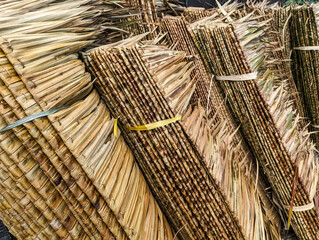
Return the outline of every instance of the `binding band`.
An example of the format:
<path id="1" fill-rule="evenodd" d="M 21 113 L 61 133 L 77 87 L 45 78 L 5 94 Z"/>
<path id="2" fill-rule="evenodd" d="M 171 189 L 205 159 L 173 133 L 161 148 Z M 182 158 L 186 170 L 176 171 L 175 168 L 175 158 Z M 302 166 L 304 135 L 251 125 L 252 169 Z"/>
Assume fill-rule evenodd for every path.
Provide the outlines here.
<path id="1" fill-rule="evenodd" d="M 297 50 L 307 51 L 312 50 L 319 50 L 319 46 L 306 46 L 302 47 L 295 47 L 292 49 Z"/>
<path id="2" fill-rule="evenodd" d="M 257 78 L 257 72 L 253 72 L 253 73 L 244 74 L 240 75 L 221 76 L 215 76 L 216 80 L 223 81 L 240 81 L 253 80 Z"/>
<path id="3" fill-rule="evenodd" d="M 61 110 L 68 108 L 70 106 L 61 106 L 59 107 L 53 108 L 49 110 L 44 111 L 39 113 L 36 113 L 21 119 L 14 122 L 1 129 L 0 128 L 0 133 L 1 133 L 14 128 L 22 125 L 29 122 L 34 120 L 38 118 L 45 117 L 49 115 L 53 114 Z"/>
<path id="4" fill-rule="evenodd" d="M 311 210 L 313 207 L 314 209 L 314 202 L 312 202 L 306 205 L 298 206 L 293 206 L 292 211 L 295 212 L 301 212 Z M 290 206 L 286 205 L 283 205 L 284 208 L 288 210 L 290 209 Z"/>
<path id="5" fill-rule="evenodd" d="M 156 122 L 144 125 L 142 125 L 134 127 L 129 127 L 125 126 L 125 128 L 130 129 L 128 130 L 139 131 L 143 131 L 150 130 L 161 127 L 168 125 L 177 121 L 181 120 L 182 116 L 178 116 L 170 119 L 163 120 Z"/>
<path id="6" fill-rule="evenodd" d="M 151 130 L 157 128 L 163 127 L 175 122 L 181 120 L 182 116 L 178 116 L 170 119 L 163 120 L 156 122 L 148 124 L 138 126 L 134 127 L 131 127 L 123 126 L 127 129 L 135 131 L 144 131 Z M 113 131 L 116 138 L 117 138 L 118 132 L 117 127 L 118 129 L 118 118 L 116 118 L 114 122 L 114 124 Z"/>

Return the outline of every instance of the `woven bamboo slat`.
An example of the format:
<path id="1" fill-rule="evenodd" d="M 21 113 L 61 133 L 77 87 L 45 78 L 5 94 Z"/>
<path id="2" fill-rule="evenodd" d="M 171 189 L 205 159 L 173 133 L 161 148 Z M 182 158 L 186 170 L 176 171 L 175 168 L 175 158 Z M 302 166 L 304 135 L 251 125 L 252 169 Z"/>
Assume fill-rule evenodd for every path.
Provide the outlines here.
<path id="1" fill-rule="evenodd" d="M 317 67 L 319 66 L 318 56 L 318 50 L 297 50 L 296 47 L 313 46 L 318 46 L 319 44 L 318 30 L 319 8 L 318 3 L 310 6 L 292 8 L 291 13 L 291 46 L 293 50 L 292 56 L 294 68 L 294 76 L 297 87 L 301 94 L 306 115 L 311 122 L 310 131 L 314 132 L 311 136 L 316 144 L 317 150 L 319 146 L 319 135 L 317 131 L 319 123 L 319 99 L 318 95 L 319 91 L 319 79 L 317 71 Z"/>
<path id="2" fill-rule="evenodd" d="M 287 82 L 275 82 L 276 72 L 264 69 L 264 45 L 260 39 L 264 32 L 263 27 L 266 22 L 256 22 L 252 14 L 243 19 L 239 20 L 230 25 L 217 21 L 201 21 L 199 25 L 193 24 L 191 31 L 197 45 L 201 50 L 202 57 L 206 59 L 207 67 L 218 76 L 231 76 L 251 73 L 255 71 L 259 73 L 257 80 L 235 81 L 220 80 L 219 83 L 226 93 L 233 112 L 241 124 L 241 128 L 262 168 L 277 195 L 281 205 L 289 206 L 294 198 L 293 206 L 300 206 L 306 205 L 312 202 L 315 194 L 318 174 L 318 169 L 314 157 L 314 144 L 310 141 L 308 131 L 300 126 L 300 119 L 291 102 L 289 93 L 285 90 Z M 317 239 L 318 229 L 318 220 L 314 208 L 298 212 L 294 212 L 292 216 L 292 226 L 300 239 Z M 297 182 L 293 181 L 296 168 L 299 176 Z M 292 189 L 294 185 L 297 189 L 296 194 L 292 198 Z M 284 211 L 288 214 L 284 206 Z"/>
<path id="3" fill-rule="evenodd" d="M 65 111 L 57 113 L 52 121 L 47 118 L 37 119 L 14 129 L 10 132 L 15 144 L 22 144 L 30 153 L 37 168 L 41 167 L 43 178 L 47 175 L 64 198 L 79 224 L 88 229 L 84 231 L 79 228 L 75 231 L 79 236 L 73 238 L 102 239 L 143 239 L 147 236 L 151 239 L 173 239 L 173 235 L 167 222 L 151 194 L 143 177 L 122 138 L 109 144 L 101 145 L 106 139 L 101 140 L 106 134 L 111 135 L 109 131 L 114 121 L 106 121 L 108 114 L 104 104 L 100 101 L 100 97 L 94 91 L 86 99 L 89 103 L 85 101 L 77 102 L 91 91 L 90 76 L 85 70 L 84 65 L 73 52 L 78 50 L 89 43 L 96 35 L 93 30 L 83 27 L 93 21 L 84 19 L 95 14 L 91 12 L 86 12 L 89 8 L 80 6 L 83 1 L 71 2 L 61 5 L 57 4 L 25 16 L 24 20 L 12 17 L 11 21 L 17 23 L 16 27 L 9 25 L 10 31 L 3 30 L 1 46 L 3 50 L 0 59 L 1 67 L 1 110 L 0 114 L 4 116 L 7 123 L 11 123 L 26 116 L 61 105 L 76 103 Z M 47 19 L 48 32 L 44 32 L 39 23 L 39 28 L 26 29 L 32 21 L 37 21 L 43 17 Z M 108 164 L 115 165 L 117 169 L 111 172 L 110 179 L 105 179 L 109 171 Z M 59 7 L 66 11 L 58 16 L 55 10 Z M 127 155 L 121 156 L 119 151 L 126 149 Z M 21 172 L 21 182 L 28 183 Z M 125 163 L 129 164 L 126 169 L 119 168 Z M 105 169 L 90 164 L 102 164 Z M 72 11 L 74 15 L 71 19 L 67 18 Z M 114 181 L 116 174 L 119 174 L 118 181 Z M 99 171 L 95 174 L 89 169 Z M 87 112 L 81 110 L 84 105 Z M 10 156 L 6 161 L 12 161 Z M 45 211 L 41 205 L 40 211 Z M 83 138 L 85 133 L 90 135 Z M 88 163 L 84 167 L 81 163 Z M 99 158 L 93 154 L 98 153 Z M 94 136 L 98 137 L 96 142 Z M 66 6 L 73 10 L 68 10 Z"/>
<path id="4" fill-rule="evenodd" d="M 156 195 L 159 203 L 181 238 L 194 239 L 215 239 L 219 238 L 234 239 L 244 239 L 246 234 L 255 227 L 240 226 L 236 215 L 231 209 L 226 193 L 215 179 L 215 175 L 208 170 L 209 166 L 195 142 L 190 139 L 194 138 L 188 135 L 184 123 L 174 123 L 169 126 L 141 132 L 129 131 L 125 127 L 121 128 L 139 163 L 153 191 Z M 135 126 L 171 118 L 184 112 L 187 108 L 194 89 L 194 79 L 189 75 L 194 68 L 185 60 L 186 54 L 168 49 L 162 46 L 150 45 L 145 46 L 141 45 L 135 46 L 134 41 L 128 40 L 119 43 L 98 48 L 88 52 L 88 60 L 92 71 L 97 77 L 97 87 L 105 98 L 113 116 L 119 116 L 120 126 Z M 257 221 L 262 230 L 263 221 L 259 217 Z M 252 236 L 257 232 L 252 231 Z"/>
<path id="5" fill-rule="evenodd" d="M 236 130 L 238 126 L 231 113 L 222 94 L 221 89 L 214 78 L 209 80 L 204 64 L 190 34 L 187 29 L 188 25 L 182 17 L 174 17 L 164 16 L 162 22 L 165 27 L 164 28 L 168 33 L 170 39 L 176 41 L 176 49 L 184 51 L 190 55 L 194 61 L 195 70 L 192 72 L 196 72 L 195 76 L 207 81 L 200 84 L 200 79 L 197 83 L 194 95 L 195 95 L 198 88 L 202 88 L 202 92 L 206 92 L 206 94 L 198 94 L 202 106 L 207 106 L 207 110 L 206 108 L 207 113 L 213 113 L 214 119 L 218 122 L 222 122 L 226 124 L 230 132 L 235 132 L 234 137 L 241 151 L 246 152 L 246 164 L 249 165 L 254 164 L 256 161 L 249 151 L 242 134 Z M 258 182 L 258 189 L 265 206 L 265 212 L 269 215 L 269 219 L 272 219 L 273 228 L 273 232 L 277 231 L 276 237 L 279 237 L 278 229 L 279 231 L 279 217 L 276 213 L 276 209 L 269 206 L 273 204 L 267 196 L 267 193 L 263 190 L 269 187 L 263 180 L 264 176 L 260 173 L 258 173 L 259 177 Z M 253 170 L 249 177 L 253 182 L 257 175 L 256 170 Z M 207 104 L 207 98 L 209 86 L 210 88 L 210 104 L 208 107 Z M 276 239 L 275 235 L 272 239 Z M 252 167 L 256 169 L 256 166 Z"/>

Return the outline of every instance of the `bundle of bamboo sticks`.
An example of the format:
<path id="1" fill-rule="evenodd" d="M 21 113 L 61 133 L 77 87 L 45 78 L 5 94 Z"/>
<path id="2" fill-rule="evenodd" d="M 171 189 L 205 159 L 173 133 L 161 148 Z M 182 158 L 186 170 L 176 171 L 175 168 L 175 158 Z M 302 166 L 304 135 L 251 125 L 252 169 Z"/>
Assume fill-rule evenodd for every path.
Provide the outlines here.
<path id="1" fill-rule="evenodd" d="M 319 16 L 318 17 L 319 8 L 318 4 L 314 4 L 313 6 L 297 7 L 291 10 L 291 43 L 293 51 L 292 58 L 293 60 L 295 81 L 298 89 L 300 91 L 306 115 L 311 122 L 310 131 L 315 132 L 311 135 L 318 149 L 319 146 L 319 135 L 318 131 L 319 119 L 319 76 L 317 72 L 317 68 L 319 65 L 318 56 L 318 50 L 319 40 L 318 36 Z"/>
<path id="2" fill-rule="evenodd" d="M 287 91 L 286 81 L 276 81 L 277 72 L 267 69 L 267 60 L 265 63 L 265 45 L 261 40 L 264 33 L 265 21 L 259 21 L 251 14 L 243 18 L 233 21 L 231 25 L 219 20 L 212 21 L 208 19 L 193 24 L 190 30 L 203 58 L 206 59 L 207 67 L 215 74 L 220 85 L 228 97 L 229 103 L 234 114 L 241 124 L 241 128 L 250 146 L 278 197 L 283 208 L 288 215 L 289 206 L 293 205 L 292 226 L 300 239 L 318 239 L 318 219 L 313 208 L 313 199 L 315 195 L 318 175 L 318 169 L 314 154 L 314 145 L 310 140 L 308 131 L 299 124 L 300 118 L 290 99 L 290 95 Z"/>
<path id="3" fill-rule="evenodd" d="M 125 137 L 132 149 L 145 175 L 163 210 L 171 223 L 182 239 L 215 239 L 219 238 L 236 239 L 279 239 L 277 214 L 272 215 L 274 227 L 271 234 L 265 230 L 265 222 L 269 222 L 268 216 L 263 216 L 260 204 L 260 196 L 255 187 L 256 182 L 249 178 L 249 167 L 244 168 L 246 151 L 233 152 L 232 148 L 238 149 L 228 128 L 221 123 L 213 125 L 214 119 L 207 120 L 202 107 L 194 108 L 189 103 L 193 92 L 195 79 L 190 76 L 192 71 L 191 62 L 185 60 L 186 54 L 157 45 L 145 45 L 129 40 L 118 43 L 94 49 L 88 52 L 88 59 L 92 73 L 97 77 L 96 86 L 104 97 L 113 115 L 119 117 L 120 125 Z M 152 123 L 160 120 L 171 119 L 182 114 L 182 123 L 177 122 L 147 131 L 133 131 L 144 127 L 140 125 Z M 241 215 L 242 209 L 244 203 L 249 205 L 245 214 Z M 146 130 L 154 124 L 144 126 Z M 223 181 L 225 176 L 228 181 Z"/>
<path id="4" fill-rule="evenodd" d="M 250 152 L 240 131 L 236 131 L 238 125 L 234 119 L 230 110 L 226 104 L 226 102 L 222 94 L 222 90 L 215 80 L 213 76 L 209 78 L 203 62 L 192 38 L 189 32 L 187 31 L 188 25 L 183 17 L 177 17 L 163 16 L 162 20 L 163 28 L 167 32 L 171 42 L 176 41 L 176 49 L 184 51 L 191 56 L 194 63 L 194 78 L 198 78 L 197 85 L 192 100 L 200 99 L 201 105 L 206 107 L 206 116 L 214 115 L 214 121 L 217 123 L 224 123 L 227 127 L 229 132 L 235 132 L 233 137 L 234 139 L 234 143 L 242 152 L 246 152 L 245 163 L 241 162 L 242 165 L 253 165 L 252 169 L 256 169 L 255 163 L 256 161 Z M 272 223 L 274 227 L 278 232 L 279 218 L 275 208 L 269 206 L 272 204 L 264 189 L 268 188 L 267 184 L 265 183 L 263 174 L 253 170 L 248 177 L 253 182 L 258 174 L 259 175 L 258 182 L 258 188 L 263 204 L 266 206 L 264 210 L 270 219 L 274 219 Z M 213 17 L 217 18 L 219 14 L 210 15 L 210 19 Z M 276 239 L 275 235 L 272 239 Z"/>
<path id="5" fill-rule="evenodd" d="M 96 92 L 92 90 L 91 78 L 84 65 L 74 53 L 93 41 L 99 29 L 92 24 L 97 12 L 86 5 L 87 1 L 74 1 L 60 2 L 46 6 L 31 0 L 25 0 L 24 7 L 33 6 L 31 10 L 21 16 L 14 10 L 21 6 L 20 0 L 8 7 L 0 8 L 5 13 L 11 12 L 10 23 L 6 25 L 2 17 L 0 23 L 7 28 L 1 28 L 0 75 L 0 128 L 34 114 L 48 111 L 52 116 L 37 118 L 0 134 L 1 140 L 0 166 L 1 170 L 1 218 L 9 227 L 11 232 L 19 239 L 145 239 L 173 239 L 172 231 L 154 199 L 132 155 L 122 137 L 116 138 L 112 133 L 114 120 L 111 119 L 105 105 Z"/>

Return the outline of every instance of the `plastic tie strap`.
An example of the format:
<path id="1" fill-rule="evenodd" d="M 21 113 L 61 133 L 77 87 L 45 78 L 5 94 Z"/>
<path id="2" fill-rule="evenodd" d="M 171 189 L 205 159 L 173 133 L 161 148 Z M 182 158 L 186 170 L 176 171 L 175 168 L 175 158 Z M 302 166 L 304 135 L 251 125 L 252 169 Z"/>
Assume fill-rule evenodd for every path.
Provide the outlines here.
<path id="1" fill-rule="evenodd" d="M 29 122 L 34 120 L 38 118 L 45 117 L 49 115 L 53 114 L 61 110 L 68 108 L 70 106 L 61 106 L 59 107 L 53 108 L 49 110 L 48 110 L 38 113 L 33 114 L 21 119 L 14 122 L 1 129 L 0 128 L 0 133 L 1 133 L 14 128 L 22 125 Z"/>
<path id="2" fill-rule="evenodd" d="M 129 127 L 125 126 L 125 128 L 130 129 L 128 130 L 139 131 L 144 131 L 151 130 L 157 128 L 163 127 L 175 122 L 181 120 L 182 116 L 178 116 L 170 119 L 163 120 L 156 122 L 144 125 L 142 125 L 134 127 Z"/>
<path id="3" fill-rule="evenodd" d="M 240 75 L 221 76 L 215 76 L 216 80 L 223 81 L 240 81 L 253 80 L 257 78 L 257 72 L 253 72 L 253 73 L 244 74 Z"/>
<path id="4" fill-rule="evenodd" d="M 144 125 L 137 126 L 135 127 L 131 127 L 123 126 L 127 129 L 135 131 L 144 131 L 151 130 L 157 128 L 163 127 L 175 122 L 181 120 L 182 116 L 178 116 L 170 119 L 163 120 L 156 122 Z M 114 122 L 114 124 L 113 131 L 116 138 L 117 138 L 118 132 L 118 118 L 116 118 Z"/>
<path id="5" fill-rule="evenodd" d="M 118 126 L 117 128 L 118 122 L 118 118 L 116 118 L 114 122 L 114 129 L 113 129 L 115 137 L 117 138 L 118 136 L 118 129 L 117 131 Z"/>
<path id="6" fill-rule="evenodd" d="M 311 210 L 313 207 L 314 209 L 314 202 L 312 202 L 306 205 L 298 206 L 293 206 L 292 211 L 295 212 L 301 212 Z M 288 210 L 289 210 L 290 206 L 286 205 L 283 205 L 284 208 Z"/>
<path id="7" fill-rule="evenodd" d="M 319 46 L 306 46 L 302 47 L 295 47 L 292 49 L 297 50 L 307 51 L 314 50 L 319 50 Z"/>

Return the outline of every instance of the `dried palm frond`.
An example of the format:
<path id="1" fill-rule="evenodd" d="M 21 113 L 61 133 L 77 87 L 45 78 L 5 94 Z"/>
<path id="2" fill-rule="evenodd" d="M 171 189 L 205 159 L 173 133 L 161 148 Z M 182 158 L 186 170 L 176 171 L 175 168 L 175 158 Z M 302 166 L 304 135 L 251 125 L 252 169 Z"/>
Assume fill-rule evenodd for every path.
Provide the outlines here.
<path id="1" fill-rule="evenodd" d="M 94 49 L 88 52 L 88 59 L 91 70 L 97 77 L 97 86 L 114 116 L 119 116 L 120 125 L 124 135 L 132 149 L 153 191 L 156 195 L 161 207 L 181 238 L 190 239 L 244 239 L 248 236 L 253 239 L 264 234 L 263 218 L 258 195 L 255 191 L 255 182 L 251 185 L 240 183 L 239 191 L 251 194 L 249 200 L 258 202 L 250 203 L 252 208 L 248 210 L 249 216 L 240 217 L 233 213 L 238 206 L 234 207 L 236 201 L 232 192 L 234 189 L 221 181 L 222 176 L 215 170 L 214 166 L 223 166 L 227 175 L 226 179 L 235 179 L 223 162 L 232 167 L 240 165 L 232 164 L 233 158 L 231 154 L 231 147 L 225 144 L 221 147 L 212 143 L 205 135 L 207 129 L 205 125 L 201 126 L 204 114 L 198 115 L 198 111 L 194 111 L 194 116 L 190 112 L 189 102 L 195 86 L 195 79 L 191 77 L 192 64 L 185 60 L 186 54 L 162 46 L 137 44 L 127 41 Z M 126 127 L 136 126 L 171 118 L 180 114 L 184 115 L 182 123 L 175 123 L 148 131 L 130 131 Z M 223 124 L 217 125 L 214 133 L 212 127 L 213 135 L 208 134 L 212 141 L 216 141 L 216 136 L 222 136 Z M 228 153 L 225 155 L 210 155 L 210 149 L 215 147 Z M 242 173 L 240 181 L 245 181 L 246 174 Z M 245 222 L 244 218 L 248 219 L 253 216 L 254 220 Z M 239 193 L 236 199 L 244 199 Z"/>
<path id="2" fill-rule="evenodd" d="M 125 170 L 118 169 L 117 173 L 127 180 L 128 187 L 122 182 L 106 182 L 98 175 L 88 174 L 77 158 L 81 158 L 82 162 L 93 161 L 94 156 L 77 155 L 81 150 L 96 151 L 103 155 L 109 153 L 101 141 L 97 142 L 90 138 L 83 138 L 83 132 L 93 134 L 101 133 L 99 127 L 106 127 L 104 118 L 108 116 L 105 105 L 100 102 L 99 96 L 95 92 L 92 102 L 86 104 L 88 112 L 79 113 L 78 108 L 73 105 L 64 111 L 60 118 L 56 117 L 54 121 L 46 117 L 38 119 L 0 134 L 2 151 L 0 156 L 3 170 L 8 170 L 14 180 L 25 187 L 25 191 L 60 238 L 71 239 L 142 239 L 146 233 L 151 238 L 172 239 L 172 233 L 164 217 L 147 187 L 146 183 L 129 153 L 123 156 L 123 160 L 134 166 Z M 85 107 L 77 101 L 90 94 L 92 87 L 89 74 L 75 53 L 94 40 L 98 33 L 98 28 L 92 27 L 91 17 L 95 16 L 95 10 L 83 4 L 88 1 L 69 1 L 50 5 L 18 17 L 13 15 L 10 19 L 14 24 L 0 29 L 0 67 L 1 99 L 0 103 L 1 127 L 32 114 L 51 109 L 56 106 L 76 104 Z M 118 142 L 122 144 L 112 144 L 117 150 L 126 148 L 122 140 Z M 120 156 L 116 151 L 113 155 L 112 164 L 119 161 Z M 101 185 L 108 184 L 106 191 L 113 191 L 108 195 L 101 191 Z M 22 222 L 22 225 L 34 225 L 35 222 Z M 111 160 L 106 158 L 99 158 L 100 163 Z M 34 232 L 32 238 L 44 231 Z M 38 23 L 37 27 L 29 28 L 32 24 Z M 13 220 L 3 212 L 9 222 Z M 116 195 L 120 192 L 127 198 L 123 201 L 123 195 Z M 69 135 L 64 136 L 66 128 Z M 87 121 L 93 125 L 84 124 Z M 57 14 L 59 8 L 63 9 Z M 95 168 L 101 172 L 103 169 Z M 0 24 L 5 24 L 1 19 Z M 6 209 L 11 209 L 9 204 Z M 71 120 L 65 123 L 65 119 Z"/>
<path id="3" fill-rule="evenodd" d="M 166 220 L 151 194 L 144 178 L 136 163 L 132 153 L 126 144 L 122 136 L 116 137 L 113 133 L 114 119 L 111 119 L 109 112 L 97 93 L 94 91 L 84 99 L 74 104 L 69 108 L 49 116 L 49 118 L 72 153 L 76 158 L 103 197 L 105 198 L 110 208 L 125 231 L 130 239 L 165 239 L 172 240 L 173 236 Z"/>
<path id="4" fill-rule="evenodd" d="M 279 199 L 284 209 L 290 205 L 292 194 L 293 182 L 296 167 L 299 175 L 297 186 L 297 193 L 295 197 L 294 206 L 301 206 L 310 204 L 313 200 L 316 189 L 318 174 L 318 167 L 314 157 L 314 144 L 310 141 L 308 131 L 299 125 L 300 115 L 295 114 L 293 105 L 290 101 L 286 86 L 287 82 L 275 81 L 276 72 L 264 69 L 265 48 L 261 40 L 267 22 L 256 20 L 252 14 L 244 19 L 240 19 L 231 25 L 218 21 L 201 21 L 199 25 L 194 23 L 191 30 L 197 46 L 201 48 L 202 57 L 206 59 L 207 67 L 218 76 L 230 76 L 234 78 L 238 75 L 248 74 L 256 71 L 258 74 L 257 81 L 252 79 L 230 81 L 221 79 L 219 83 L 227 96 L 233 112 L 241 124 L 241 128 L 248 142 Z M 318 239 L 318 220 L 314 208 L 299 212 L 294 212 L 292 218 L 292 226 L 300 239 Z"/>
<path id="5" fill-rule="evenodd" d="M 319 65 L 318 56 L 318 50 L 307 50 L 299 49 L 300 47 L 317 46 L 319 45 L 318 29 L 319 25 L 319 8 L 318 3 L 310 6 L 292 8 L 291 13 L 291 43 L 293 50 L 292 56 L 294 68 L 294 76 L 297 87 L 300 92 L 306 114 L 308 118 L 311 122 L 310 129 L 313 132 L 311 136 L 316 144 L 317 150 L 319 146 L 319 136 L 318 132 L 319 120 L 319 77 L 317 71 Z"/>

